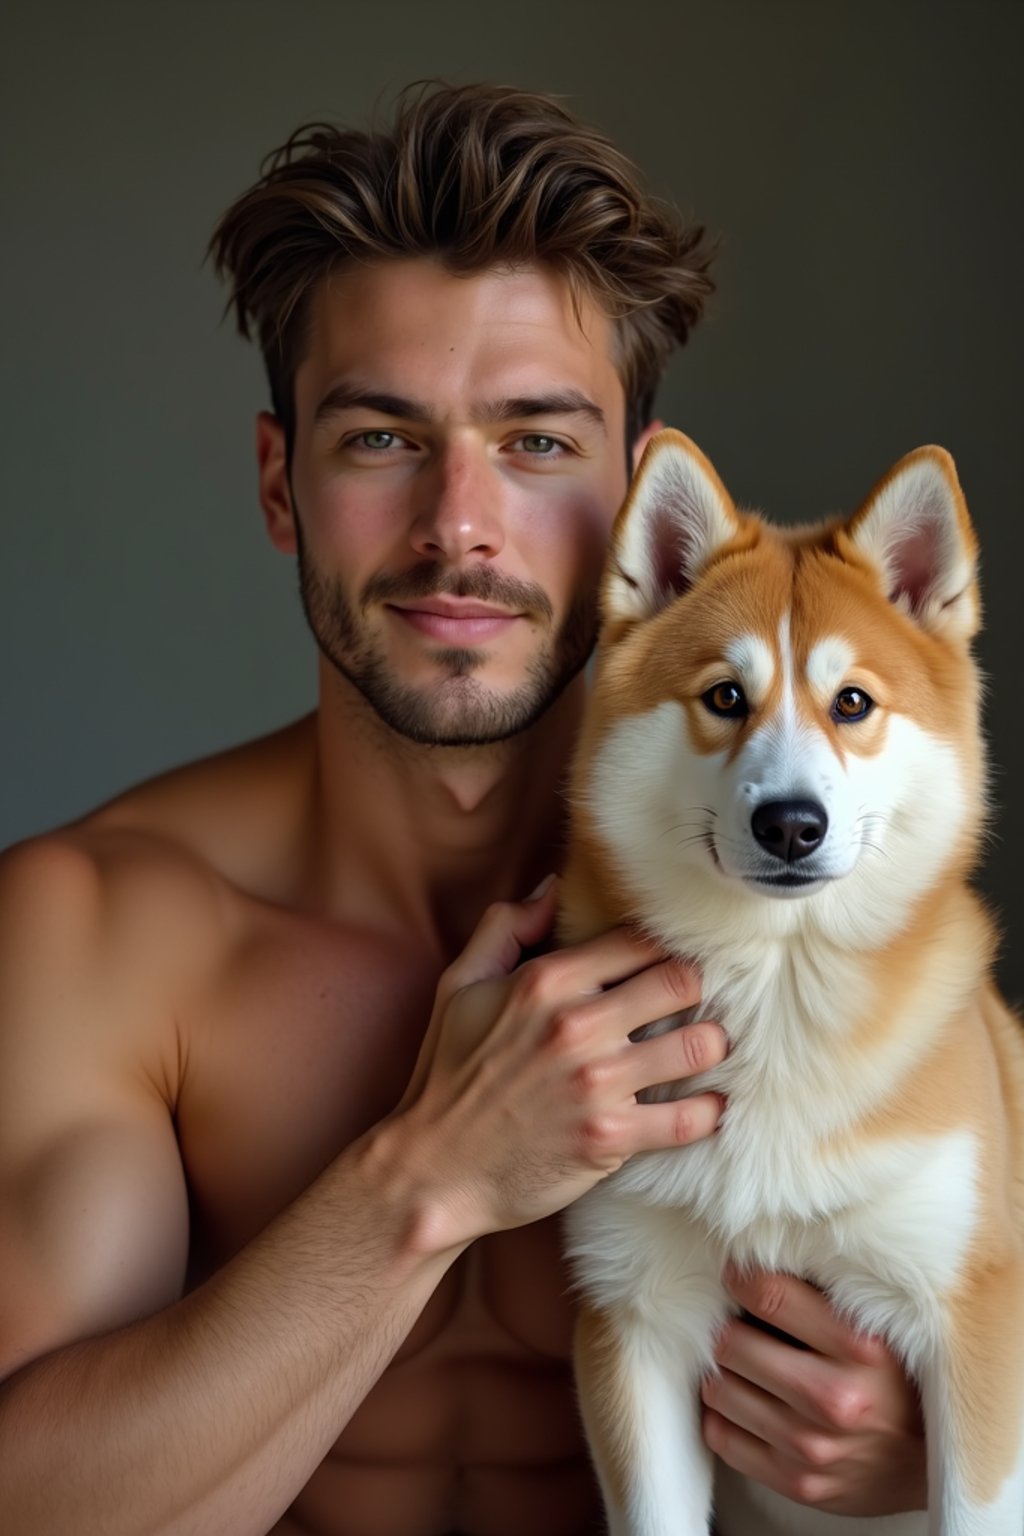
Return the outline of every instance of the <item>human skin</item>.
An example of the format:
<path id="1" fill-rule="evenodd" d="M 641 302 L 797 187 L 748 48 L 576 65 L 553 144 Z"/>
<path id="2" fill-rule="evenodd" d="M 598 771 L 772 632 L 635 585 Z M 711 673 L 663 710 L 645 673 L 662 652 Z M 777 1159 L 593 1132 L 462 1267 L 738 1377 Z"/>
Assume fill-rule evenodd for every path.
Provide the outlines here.
<path id="1" fill-rule="evenodd" d="M 583 703 L 578 677 L 528 729 L 489 747 L 424 747 L 398 737 L 342 672 L 321 657 L 318 711 L 276 735 L 141 787 L 70 828 L 12 851 L 0 872 L 0 1351 L 0 1501 L 14 1536 L 67 1531 L 427 1536 L 452 1528 L 479 1536 L 569 1536 L 594 1530 L 596 1500 L 571 1396 L 572 1307 L 559 1254 L 557 1212 L 633 1152 L 712 1134 L 722 1105 L 709 1094 L 671 1105 L 636 1104 L 639 1088 L 711 1065 L 726 1047 L 713 1022 L 636 1044 L 630 1031 L 697 1001 L 699 978 L 622 931 L 574 950 L 519 961 L 550 938 L 558 888 L 520 900 L 550 870 L 561 832 L 561 777 Z M 263 415 L 257 429 L 261 500 L 273 544 L 294 552 L 298 512 L 307 565 L 347 597 L 361 640 L 445 730 L 484 695 L 505 700 L 551 645 L 577 591 L 596 582 L 611 521 L 626 487 L 624 406 L 608 319 L 587 304 L 577 320 L 561 281 L 541 271 L 452 277 L 432 262 L 408 261 L 338 275 L 316 292 L 308 352 L 296 375 L 297 435 L 290 477 L 279 424 Z M 801 1427 L 860 1392 L 858 1431 L 826 1422 L 834 1480 L 826 1499 L 906 1501 L 921 1460 L 912 1395 L 883 1349 L 854 1363 L 830 1334 L 815 1354 L 838 1391 L 789 1409 L 785 1470 L 821 1472 L 820 1439 L 801 1461 Z M 485 623 L 472 696 L 438 656 L 478 620 L 359 602 L 367 583 L 429 562 L 446 574 L 483 567 L 545 591 L 550 612 Z M 772 1413 L 752 1425 L 736 1381 L 782 1401 L 805 1368 L 781 1342 L 754 1360 L 738 1323 L 708 1438 L 730 1460 L 771 1452 Z M 416 403 L 411 416 L 355 405 L 317 414 L 336 387 Z M 787 1331 L 823 1329 L 823 1300 L 788 1291 Z M 911 1477 L 892 1487 L 893 1447 L 910 1456 Z M 549 409 L 509 415 L 506 403 L 548 397 Z M 575 391 L 600 413 L 549 407 Z"/>

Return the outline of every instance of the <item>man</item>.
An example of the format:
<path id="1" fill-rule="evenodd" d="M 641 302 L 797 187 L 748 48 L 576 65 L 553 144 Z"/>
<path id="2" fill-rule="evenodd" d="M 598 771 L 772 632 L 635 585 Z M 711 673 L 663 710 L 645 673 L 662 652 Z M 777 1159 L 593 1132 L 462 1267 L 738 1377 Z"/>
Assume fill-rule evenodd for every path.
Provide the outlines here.
<path id="1" fill-rule="evenodd" d="M 551 954 L 564 768 L 579 716 L 603 550 L 670 346 L 685 339 L 709 290 L 703 241 L 640 191 L 629 163 L 550 99 L 480 87 L 407 96 L 393 133 L 298 135 L 224 218 L 212 242 L 243 329 L 259 328 L 275 407 L 257 425 L 261 501 L 273 543 L 298 555 L 304 605 L 321 653 L 318 711 L 269 738 L 146 784 L 66 830 L 10 851 L 0 878 L 0 1230 L 5 1258 L 0 1311 L 0 1506 L 12 1536 L 75 1532 L 380 1536 L 577 1536 L 599 1528 L 598 1505 L 571 1399 L 571 1296 L 560 1260 L 557 1212 L 633 1152 L 712 1135 L 723 1105 L 709 1093 L 672 1105 L 637 1104 L 637 1090 L 720 1060 L 726 1042 L 712 1021 L 636 1044 L 629 1033 L 698 999 L 700 978 L 627 932 Z M 723 1377 L 707 1387 L 707 1441 L 731 1465 L 820 1507 L 876 1513 L 919 1503 L 923 1461 L 914 1395 L 880 1342 L 858 1339 L 806 1285 L 768 1276 L 734 1283 L 737 1301 L 811 1347 L 806 1350 L 738 1321 L 722 1341 Z"/>

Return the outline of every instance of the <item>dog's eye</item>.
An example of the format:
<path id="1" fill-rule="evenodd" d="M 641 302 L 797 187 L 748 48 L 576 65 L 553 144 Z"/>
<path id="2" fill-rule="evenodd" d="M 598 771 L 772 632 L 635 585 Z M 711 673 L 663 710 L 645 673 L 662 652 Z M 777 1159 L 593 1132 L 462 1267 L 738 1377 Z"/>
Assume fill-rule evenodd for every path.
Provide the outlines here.
<path id="1" fill-rule="evenodd" d="M 862 690 L 854 687 L 849 687 L 840 691 L 834 700 L 831 712 L 832 718 L 838 722 L 854 722 L 864 719 L 874 706 L 874 700 Z"/>
<path id="2" fill-rule="evenodd" d="M 745 696 L 738 684 L 730 681 L 717 684 L 702 695 L 702 701 L 707 709 L 715 715 L 736 718 L 745 717 L 749 712 Z"/>

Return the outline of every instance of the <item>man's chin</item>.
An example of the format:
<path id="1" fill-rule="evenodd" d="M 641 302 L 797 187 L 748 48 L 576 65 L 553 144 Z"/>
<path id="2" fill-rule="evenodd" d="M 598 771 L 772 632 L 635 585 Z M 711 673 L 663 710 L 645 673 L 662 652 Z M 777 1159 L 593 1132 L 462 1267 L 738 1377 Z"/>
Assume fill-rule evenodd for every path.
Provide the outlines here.
<path id="1" fill-rule="evenodd" d="M 551 707 L 571 680 L 569 676 L 555 684 L 550 678 L 536 679 L 529 685 L 503 691 L 467 673 L 447 676 L 444 680 L 420 687 L 397 684 L 392 676 L 382 676 L 379 669 L 361 672 L 339 668 L 386 726 L 403 739 L 425 747 L 474 748 L 493 746 L 514 739 L 529 730 Z"/>
<path id="2" fill-rule="evenodd" d="M 406 740 L 420 745 L 441 748 L 479 748 L 497 745 L 520 736 L 537 721 L 550 705 L 548 701 L 528 705 L 505 699 L 489 699 L 487 705 L 466 708 L 440 707 L 432 701 L 372 703 L 377 715 L 389 729 Z"/>

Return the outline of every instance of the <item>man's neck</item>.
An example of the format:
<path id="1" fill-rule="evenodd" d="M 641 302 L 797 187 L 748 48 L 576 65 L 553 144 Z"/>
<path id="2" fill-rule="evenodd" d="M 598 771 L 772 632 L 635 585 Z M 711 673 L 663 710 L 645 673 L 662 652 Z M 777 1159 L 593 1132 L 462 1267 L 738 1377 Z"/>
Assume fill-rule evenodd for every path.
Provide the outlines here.
<path id="1" fill-rule="evenodd" d="M 367 924 L 398 928 L 447 959 L 461 950 L 489 900 L 523 898 L 545 874 L 557 867 L 561 854 L 565 772 L 578 726 L 584 691 L 584 679 L 579 676 L 531 728 L 504 742 L 475 748 L 426 747 L 407 741 L 385 725 L 352 685 L 322 662 L 320 703 L 315 720 L 315 768 L 309 824 L 308 881 L 312 900 L 320 910 L 341 917 L 357 913 Z"/>

